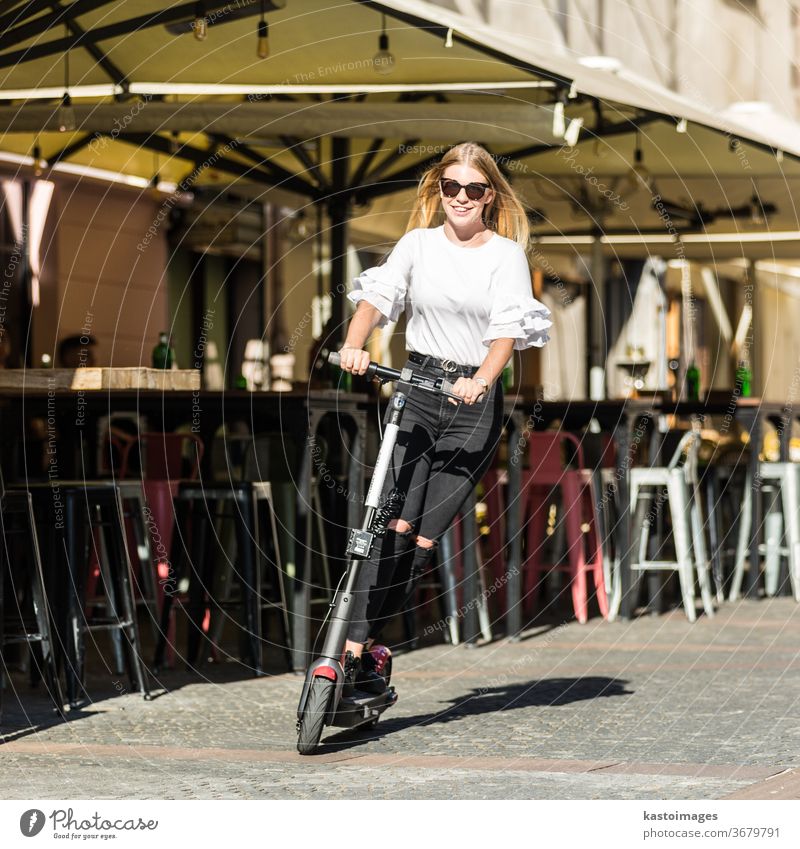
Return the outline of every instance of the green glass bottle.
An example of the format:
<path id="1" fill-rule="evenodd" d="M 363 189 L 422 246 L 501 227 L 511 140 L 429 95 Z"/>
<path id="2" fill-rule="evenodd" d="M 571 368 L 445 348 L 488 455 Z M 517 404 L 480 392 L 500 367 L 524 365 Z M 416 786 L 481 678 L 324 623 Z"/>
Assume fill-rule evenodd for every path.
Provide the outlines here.
<path id="1" fill-rule="evenodd" d="M 687 399 L 690 401 L 699 401 L 700 397 L 700 379 L 701 377 L 700 370 L 694 361 L 692 361 L 686 371 L 686 379 Z"/>
<path id="2" fill-rule="evenodd" d="M 504 393 L 508 393 L 512 389 L 514 382 L 514 374 L 513 359 L 508 362 L 508 363 L 503 370 L 501 376 L 501 382 Z"/>
<path id="3" fill-rule="evenodd" d="M 752 389 L 752 372 L 745 360 L 739 362 L 736 372 L 735 383 L 740 397 L 751 397 Z"/>
<path id="4" fill-rule="evenodd" d="M 172 369 L 174 358 L 174 354 L 170 345 L 169 336 L 166 332 L 159 333 L 159 341 L 152 351 L 152 367 L 156 369 Z"/>

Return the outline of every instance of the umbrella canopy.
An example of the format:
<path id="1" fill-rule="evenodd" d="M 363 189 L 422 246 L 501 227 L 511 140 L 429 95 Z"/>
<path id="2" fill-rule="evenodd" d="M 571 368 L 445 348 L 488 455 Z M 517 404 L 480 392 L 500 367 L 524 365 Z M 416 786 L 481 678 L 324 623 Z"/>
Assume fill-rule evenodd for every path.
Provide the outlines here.
<path id="1" fill-rule="evenodd" d="M 422 169 L 452 143 L 470 138 L 485 143 L 531 206 L 534 231 L 553 249 L 574 246 L 602 231 L 609 250 L 641 252 L 643 235 L 651 245 L 674 243 L 678 233 L 696 237 L 697 251 L 708 253 L 707 235 L 797 230 L 792 197 L 800 175 L 800 138 L 789 123 L 766 132 L 752 116 L 721 115 L 619 68 L 599 69 L 556 54 L 525 38 L 498 33 L 454 13 L 417 0 L 340 0 L 230 0 L 226 3 L 78 0 L 66 7 L 44 2 L 10 2 L 0 20 L 0 152 L 24 159 L 35 152 L 56 168 L 92 167 L 142 181 L 190 187 L 223 181 L 288 190 L 313 202 L 372 204 L 381 214 L 378 229 L 392 237 L 402 230 L 406 202 L 381 203 L 381 198 L 412 188 Z M 797 251 L 790 241 L 770 238 L 763 242 L 715 242 L 723 256 Z M 262 8 L 269 37 L 269 58 L 258 56 Z M 72 114 L 63 110 L 63 91 L 70 93 Z"/>

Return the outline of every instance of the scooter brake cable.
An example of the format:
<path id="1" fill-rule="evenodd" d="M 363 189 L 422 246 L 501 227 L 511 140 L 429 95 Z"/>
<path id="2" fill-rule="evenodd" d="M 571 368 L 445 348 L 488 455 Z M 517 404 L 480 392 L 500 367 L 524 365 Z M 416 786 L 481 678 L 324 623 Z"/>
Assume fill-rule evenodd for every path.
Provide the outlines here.
<path id="1" fill-rule="evenodd" d="M 324 629 L 334 605 L 334 603 L 343 580 L 347 573 L 347 569 L 346 568 L 340 578 L 332 597 L 332 601 L 328 605 L 328 609 L 318 630 L 317 633 L 312 650 L 312 657 L 316 657 L 316 651 L 319 639 L 324 630 Z"/>

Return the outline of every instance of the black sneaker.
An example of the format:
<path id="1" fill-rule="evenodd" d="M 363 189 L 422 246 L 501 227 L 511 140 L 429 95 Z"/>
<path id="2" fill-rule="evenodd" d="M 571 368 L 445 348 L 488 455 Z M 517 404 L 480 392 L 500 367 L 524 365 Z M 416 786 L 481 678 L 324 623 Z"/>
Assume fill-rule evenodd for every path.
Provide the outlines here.
<path id="1" fill-rule="evenodd" d="M 344 679 L 342 693 L 343 698 L 354 698 L 358 692 L 369 695 L 379 695 L 387 691 L 386 683 L 383 677 L 375 672 L 362 668 L 361 660 L 348 651 L 345 656 L 344 667 Z"/>

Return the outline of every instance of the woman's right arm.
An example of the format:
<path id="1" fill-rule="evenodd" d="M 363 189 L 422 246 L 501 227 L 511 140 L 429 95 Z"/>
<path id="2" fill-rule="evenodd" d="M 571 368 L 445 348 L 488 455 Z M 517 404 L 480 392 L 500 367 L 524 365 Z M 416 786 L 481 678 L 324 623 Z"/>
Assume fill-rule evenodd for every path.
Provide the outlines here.
<path id="1" fill-rule="evenodd" d="M 350 322 L 344 344 L 340 351 L 341 359 L 340 368 L 345 371 L 361 375 L 365 373 L 370 361 L 369 353 L 363 349 L 371 333 L 385 318 L 381 312 L 366 300 L 362 300 L 358 304 L 355 312 Z"/>
<path id="2" fill-rule="evenodd" d="M 369 355 L 363 348 L 373 330 L 390 322 L 396 322 L 403 310 L 413 262 L 414 247 L 417 237 L 417 231 L 410 231 L 400 239 L 383 265 L 366 269 L 353 281 L 354 289 L 348 295 L 348 299 L 358 304 L 350 322 L 345 342 L 341 350 L 341 369 L 363 376 L 369 364 Z"/>

